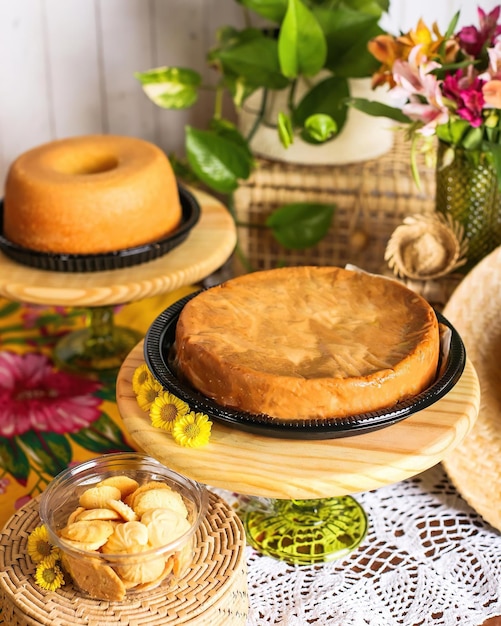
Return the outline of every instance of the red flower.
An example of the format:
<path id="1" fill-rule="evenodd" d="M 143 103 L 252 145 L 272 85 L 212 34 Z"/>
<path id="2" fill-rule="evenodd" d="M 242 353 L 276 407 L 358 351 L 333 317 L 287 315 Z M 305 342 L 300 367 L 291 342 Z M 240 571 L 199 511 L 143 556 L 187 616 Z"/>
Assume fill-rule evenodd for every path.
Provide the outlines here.
<path id="1" fill-rule="evenodd" d="M 75 432 L 95 421 L 100 415 L 99 407 L 101 400 L 92 394 L 101 387 L 100 382 L 79 378 L 71 374 L 55 371 L 46 356 L 39 354 L 28 354 L 20 355 L 4 351 L 0 353 L 0 436 L 11 438 L 31 430 L 61 433 Z"/>
<path id="2" fill-rule="evenodd" d="M 483 123 L 482 111 L 485 101 L 482 89 L 485 82 L 476 76 L 469 75 L 465 75 L 462 70 L 459 70 L 453 75 L 446 76 L 443 82 L 443 94 L 446 98 L 455 103 L 457 107 L 456 111 L 459 116 L 469 122 L 472 127 L 478 127 Z"/>
<path id="3" fill-rule="evenodd" d="M 479 19 L 480 30 L 473 26 L 467 26 L 462 28 L 458 34 L 458 38 L 461 49 L 468 54 L 476 58 L 480 56 L 484 46 L 490 46 L 494 44 L 496 38 L 501 32 L 501 27 L 497 24 L 500 14 L 501 6 L 499 5 L 488 14 L 479 7 L 477 8 Z"/>

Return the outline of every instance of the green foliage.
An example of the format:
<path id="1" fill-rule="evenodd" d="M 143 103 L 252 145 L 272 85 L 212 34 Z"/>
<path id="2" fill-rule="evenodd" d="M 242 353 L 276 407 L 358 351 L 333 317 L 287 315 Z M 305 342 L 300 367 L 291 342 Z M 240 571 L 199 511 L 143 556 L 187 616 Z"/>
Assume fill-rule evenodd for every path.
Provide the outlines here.
<path id="1" fill-rule="evenodd" d="M 16 441 L 24 450 L 29 458 L 33 462 L 41 469 L 43 473 L 54 476 L 61 472 L 67 467 L 71 460 L 71 447 L 68 441 L 64 435 L 52 432 L 44 432 L 31 430 L 24 433 L 16 437 Z"/>
<path id="2" fill-rule="evenodd" d="M 294 127 L 307 130 L 305 127 L 306 121 L 313 116 L 322 115 L 330 117 L 337 132 L 344 127 L 347 116 L 347 110 L 345 103 L 349 95 L 349 89 L 347 80 L 343 78 L 339 78 L 332 76 L 315 85 L 302 99 L 298 104 L 293 113 Z M 305 138 L 305 133 L 303 132 L 301 137 Z"/>
<path id="3" fill-rule="evenodd" d="M 212 50 L 209 56 L 210 63 L 222 72 L 224 77 L 229 78 L 229 87 L 235 80 L 249 87 L 249 94 L 256 89 L 261 88 L 278 90 L 283 89 L 289 84 L 289 80 L 281 71 L 279 60 L 277 39 L 267 37 L 262 31 L 254 29 L 247 29 L 241 32 L 235 31 L 233 38 L 224 41 L 220 47 Z"/>
<path id="4" fill-rule="evenodd" d="M 280 140 L 283 146 L 287 148 L 293 143 L 294 133 L 292 123 L 290 116 L 280 112 L 278 116 L 278 131 Z"/>
<path id="5" fill-rule="evenodd" d="M 235 0 L 247 15 L 247 27 L 240 30 L 232 26 L 224 26 L 218 30 L 215 44 L 206 54 L 207 65 L 217 73 L 216 84 L 204 85 L 198 72 L 181 67 L 162 67 L 135 74 L 147 96 L 158 106 L 168 109 L 180 109 L 190 107 L 198 101 L 200 90 L 211 90 L 215 93 L 213 119 L 208 130 L 186 126 L 186 166 L 176 160 L 176 172 L 182 171 L 220 194 L 230 194 L 253 172 L 254 162 L 249 147 L 254 131 L 263 122 L 268 91 L 283 91 L 287 93 L 288 110 L 277 112 L 277 119 L 270 121 L 277 127 L 277 136 L 284 147 L 289 147 L 297 137 L 312 144 L 321 144 L 334 138 L 346 124 L 348 102 L 356 107 L 355 101 L 350 99 L 348 78 L 370 77 L 379 64 L 367 50 L 368 41 L 382 32 L 377 23 L 389 6 L 389 0 Z M 274 215 L 268 225 L 279 242 L 286 247 L 302 247 L 316 244 L 329 228 L 334 208 L 310 204 L 296 207 Z M 257 89 L 261 92 L 262 106 L 255 125 L 247 137 L 243 137 L 235 127 L 222 118 L 223 93 L 228 93 L 238 110 Z M 307 91 L 301 98 L 296 97 L 298 81 L 307 82 Z"/>
<path id="6" fill-rule="evenodd" d="M 371 101 L 360 98 L 351 98 L 348 102 L 350 106 L 359 110 L 369 115 L 377 117 L 385 117 L 403 124 L 411 123 L 411 119 L 403 113 L 400 109 L 375 101 Z"/>
<path id="7" fill-rule="evenodd" d="M 143 73 L 135 72 L 135 77 L 140 81 L 146 94 L 158 107 L 169 109 L 182 109 L 191 107 L 198 99 L 198 89 L 201 83 L 201 78 L 198 73 L 190 69 L 171 67 L 155 68 Z"/>
<path id="8" fill-rule="evenodd" d="M 237 188 L 239 179 L 245 179 L 249 177 L 251 169 L 252 157 L 246 145 L 242 145 L 240 140 L 228 134 L 223 134 L 215 130 L 201 131 L 188 126 L 186 130 L 186 145 L 187 157 L 191 167 L 200 180 L 212 189 L 220 193 L 230 193 Z M 235 137 L 238 131 L 235 128 Z"/>
<path id="9" fill-rule="evenodd" d="M 335 209 L 333 205 L 314 203 L 293 203 L 281 207 L 273 212 L 266 220 L 266 225 L 271 228 L 277 241 L 286 248 L 293 249 L 303 249 L 316 245 L 327 234 Z"/>
<path id="10" fill-rule="evenodd" d="M 302 75 L 308 77 L 317 75 L 324 66 L 327 56 L 327 46 L 325 36 L 318 22 L 312 12 L 308 10 L 301 0 L 289 0 L 288 7 L 279 33 L 278 46 L 278 51 L 281 70 L 284 76 L 294 79 Z"/>
<path id="11" fill-rule="evenodd" d="M 98 419 L 89 426 L 78 431 L 70 434 L 70 438 L 76 443 L 87 450 L 101 454 L 112 452 L 118 450 L 125 450 L 130 449 L 126 443 L 122 432 L 117 424 L 106 414 L 102 413 Z"/>

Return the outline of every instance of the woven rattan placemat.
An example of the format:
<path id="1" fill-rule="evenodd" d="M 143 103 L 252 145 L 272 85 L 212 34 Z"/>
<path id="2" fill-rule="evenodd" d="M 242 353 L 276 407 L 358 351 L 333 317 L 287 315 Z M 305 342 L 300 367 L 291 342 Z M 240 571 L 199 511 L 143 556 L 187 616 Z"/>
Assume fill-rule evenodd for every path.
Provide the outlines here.
<path id="1" fill-rule="evenodd" d="M 489 523 L 501 532 L 501 490 L 499 482 L 501 471 L 501 266 L 501 246 L 485 258 L 467 275 L 452 295 L 444 310 L 444 314 L 461 335 L 469 358 L 475 367 L 479 378 L 481 393 L 481 404 L 478 418 L 470 434 L 443 462 L 444 466 L 456 488 L 471 506 Z"/>
<path id="2" fill-rule="evenodd" d="M 12 516 L 0 535 L 0 604 L 4 610 L 2 616 L 8 626 L 64 626 L 81 625 L 92 626 L 135 625 L 237 626 L 245 624 L 248 610 L 247 579 L 245 556 L 245 537 L 242 523 L 229 506 L 217 495 L 210 493 L 208 514 L 197 532 L 194 564 L 189 572 L 174 589 L 168 590 L 161 587 L 147 593 L 134 595 L 122 603 L 97 601 L 81 596 L 69 581 L 54 593 L 41 590 L 34 582 L 34 566 L 27 552 L 27 539 L 30 532 L 39 525 L 38 500 L 31 501 Z"/>
<path id="3" fill-rule="evenodd" d="M 257 270 L 268 269 L 282 265 L 332 265 L 343 266 L 349 263 L 371 272 L 380 273 L 387 267 L 384 257 L 386 245 L 393 231 L 407 215 L 428 214 L 434 212 L 435 182 L 435 171 L 418 158 L 421 183 L 420 190 L 412 179 L 410 164 L 410 142 L 406 141 L 401 133 L 396 133 L 393 149 L 380 158 L 343 165 L 301 165 L 258 159 L 256 169 L 249 180 L 241 182 L 234 194 L 234 207 L 238 225 L 239 246 L 252 268 Z M 336 208 L 330 232 L 314 247 L 298 250 L 288 250 L 279 245 L 265 225 L 266 218 L 279 206 L 298 202 L 314 202 L 335 204 Z M 236 273 L 240 269 L 236 263 Z"/>

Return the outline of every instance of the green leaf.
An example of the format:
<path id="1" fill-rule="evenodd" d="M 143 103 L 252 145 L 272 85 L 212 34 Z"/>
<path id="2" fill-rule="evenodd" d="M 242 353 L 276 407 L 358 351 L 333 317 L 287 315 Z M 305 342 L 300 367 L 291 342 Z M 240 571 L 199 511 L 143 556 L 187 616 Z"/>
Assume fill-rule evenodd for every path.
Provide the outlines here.
<path id="1" fill-rule="evenodd" d="M 448 27 L 444 36 L 444 40 L 446 40 L 453 36 L 460 17 L 460 11 L 457 11 L 454 15 L 451 21 L 448 26 Z"/>
<path id="2" fill-rule="evenodd" d="M 27 484 L 30 469 L 30 465 L 27 457 L 23 450 L 17 443 L 16 438 L 10 438 L 0 437 L 0 467 L 11 475 L 19 483 L 24 486 Z"/>
<path id="3" fill-rule="evenodd" d="M 175 67 L 160 67 L 143 73 L 137 72 L 134 75 L 142 85 L 143 89 L 146 94 L 157 106 L 167 109 L 182 109 L 191 107 L 198 100 L 198 90 L 201 83 L 201 77 L 199 73 L 191 69 Z"/>
<path id="4" fill-rule="evenodd" d="M 454 73 L 456 70 L 469 67 L 472 65 L 472 61 L 469 59 L 465 59 L 465 60 L 453 63 L 447 64 L 442 65 L 428 72 L 442 81 L 447 75 Z M 478 64 L 478 62 L 473 62 L 473 65 Z"/>
<path id="5" fill-rule="evenodd" d="M 278 52 L 282 73 L 289 78 L 295 78 L 301 74 L 305 76 L 314 76 L 321 70 L 324 65 L 327 55 L 327 46 L 324 34 L 314 15 L 301 0 L 289 0 L 286 14 L 279 33 Z"/>
<path id="6" fill-rule="evenodd" d="M 220 118 L 213 118 L 210 123 L 210 129 L 214 131 L 219 136 L 227 139 L 241 148 L 246 154 L 251 164 L 254 159 L 253 155 L 246 140 L 235 125 L 228 120 Z"/>
<path id="7" fill-rule="evenodd" d="M 213 131 L 201 131 L 188 126 L 186 130 L 186 145 L 187 157 L 191 167 L 198 178 L 212 189 L 220 193 L 230 193 L 237 188 L 240 179 L 247 179 L 250 175 L 252 164 L 250 160 L 248 151 L 236 142 L 218 134 Z"/>
<path id="8" fill-rule="evenodd" d="M 199 180 L 194 173 L 191 168 L 188 162 L 184 159 L 178 157 L 175 153 L 169 154 L 169 159 L 176 177 L 183 181 L 187 184 L 194 186 L 199 182 Z"/>
<path id="9" fill-rule="evenodd" d="M 44 473 L 55 476 L 68 466 L 72 458 L 71 446 L 65 436 L 54 432 L 28 431 L 18 437 L 32 462 L 34 461 Z"/>
<path id="10" fill-rule="evenodd" d="M 381 14 L 367 13 L 352 9 L 344 5 L 340 5 L 328 9 L 320 7 L 314 10 L 314 14 L 325 35 L 327 46 L 327 55 L 325 67 L 332 71 L 335 75 L 354 78 L 371 76 L 376 71 L 380 64 L 367 49 L 367 42 L 383 32 L 377 23 Z"/>
<path id="11" fill-rule="evenodd" d="M 337 5 L 343 5 L 346 7 L 361 13 L 365 13 L 380 17 L 381 17 L 383 13 L 388 11 L 390 2 L 387 0 L 343 0 Z M 323 7 L 326 3 L 322 0 L 318 3 Z"/>
<path id="12" fill-rule="evenodd" d="M 337 124 L 330 116 L 323 114 L 317 114 L 307 118 L 302 135 L 303 140 L 309 143 L 318 144 L 323 143 L 333 138 L 337 132 Z"/>
<path id="13" fill-rule="evenodd" d="M 349 96 L 349 89 L 347 80 L 344 78 L 339 78 L 331 76 L 317 84 L 305 95 L 296 108 L 293 115 L 293 123 L 296 128 L 300 128 L 304 127 L 306 120 L 312 116 L 320 114 L 326 115 L 333 119 L 339 133 L 346 123 L 347 114 L 346 101 Z"/>
<path id="14" fill-rule="evenodd" d="M 99 377 L 100 381 L 104 385 L 94 393 L 95 396 L 103 400 L 103 401 L 116 402 L 116 375 L 110 374 L 106 372 L 102 372 Z"/>
<path id="15" fill-rule="evenodd" d="M 459 119 L 457 120 L 447 122 L 449 123 L 438 125 L 436 128 L 437 137 L 441 140 L 456 145 L 460 145 L 463 137 L 470 127 L 470 124 L 465 120 Z"/>
<path id="16" fill-rule="evenodd" d="M 413 121 L 399 109 L 390 106 L 380 102 L 367 100 L 362 98 L 349 98 L 346 103 L 348 105 L 369 115 L 377 117 L 385 117 L 404 124 L 409 124 Z"/>
<path id="17" fill-rule="evenodd" d="M 210 59 L 213 62 L 218 61 L 221 65 L 226 78 L 238 79 L 250 88 L 256 89 L 260 87 L 279 90 L 284 88 L 289 84 L 289 80 L 283 76 L 280 68 L 278 56 L 278 45 L 276 40 L 267 37 L 261 32 L 253 30 L 253 36 L 248 39 L 242 36 L 242 32 L 236 44 L 211 51 Z"/>
<path id="18" fill-rule="evenodd" d="M 280 112 L 278 115 L 278 133 L 280 141 L 284 148 L 288 148 L 292 144 L 294 140 L 294 133 L 292 124 L 290 116 Z"/>
<path id="19" fill-rule="evenodd" d="M 0 308 L 0 317 L 6 317 L 12 314 L 20 308 L 20 304 L 15 302 L 7 302 L 7 301 L 1 305 Z"/>
<path id="20" fill-rule="evenodd" d="M 261 16 L 274 22 L 279 23 L 282 21 L 287 9 L 288 0 L 237 0 L 238 3 L 246 7 Z"/>
<path id="21" fill-rule="evenodd" d="M 483 134 L 483 129 L 480 127 L 476 128 L 471 128 L 466 132 L 461 141 L 461 145 L 467 150 L 479 150 L 482 144 Z"/>
<path id="22" fill-rule="evenodd" d="M 252 27 L 243 29 L 238 29 L 233 26 L 226 25 L 219 28 L 216 32 L 216 39 L 219 45 L 211 49 L 208 53 L 207 60 L 212 61 L 217 58 L 217 53 L 223 49 L 229 49 L 237 45 L 245 43 L 254 39 L 263 37 L 263 30 L 261 29 Z"/>
<path id="23" fill-rule="evenodd" d="M 335 209 L 334 205 L 315 203 L 292 203 L 279 208 L 267 218 L 266 223 L 272 230 L 274 236 L 283 247 L 291 249 L 304 249 L 315 245 L 324 238 L 330 227 Z"/>
<path id="24" fill-rule="evenodd" d="M 70 434 L 71 439 L 83 448 L 90 451 L 98 453 L 105 453 L 115 451 L 127 451 L 132 449 L 126 443 L 122 432 L 116 423 L 104 413 L 91 424 L 93 425 L 80 429 L 78 432 Z"/>

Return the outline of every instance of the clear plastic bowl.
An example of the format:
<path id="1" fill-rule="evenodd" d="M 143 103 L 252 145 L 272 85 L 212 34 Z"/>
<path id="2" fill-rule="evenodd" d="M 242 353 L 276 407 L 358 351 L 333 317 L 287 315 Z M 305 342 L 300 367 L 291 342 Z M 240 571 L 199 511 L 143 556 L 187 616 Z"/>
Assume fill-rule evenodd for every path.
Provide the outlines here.
<path id="1" fill-rule="evenodd" d="M 129 595 L 149 590 L 159 586 L 172 587 L 186 574 L 193 562 L 196 532 L 207 511 L 208 495 L 205 487 L 169 469 L 150 457 L 135 453 L 118 453 L 105 455 L 66 469 L 53 479 L 42 494 L 40 505 L 40 517 L 48 532 L 51 543 L 59 549 L 63 568 L 78 589 L 90 597 L 101 600 L 122 601 Z M 87 501 L 99 482 L 112 477 L 111 482 L 115 489 L 120 485 L 122 475 L 144 487 L 141 495 L 117 497 L 117 492 L 105 494 L 104 501 L 97 507 Z M 157 490 L 165 489 L 156 483 L 161 483 L 180 495 L 187 512 L 186 521 L 179 525 L 169 523 L 172 518 L 179 523 L 180 510 L 173 515 L 165 510 L 171 510 Z M 127 517 L 119 515 L 112 519 L 102 519 L 110 516 L 111 503 Z M 110 535 L 101 547 L 96 546 L 102 539 L 102 531 Z M 172 535 L 177 537 L 164 544 L 161 540 Z M 85 491 L 84 507 L 80 499 Z M 78 523 L 69 530 L 68 518 L 71 524 Z M 115 503 L 120 499 L 126 507 Z M 144 492 L 156 490 L 145 497 Z M 109 513 L 95 512 L 100 508 Z M 180 500 L 176 495 L 174 503 Z"/>

